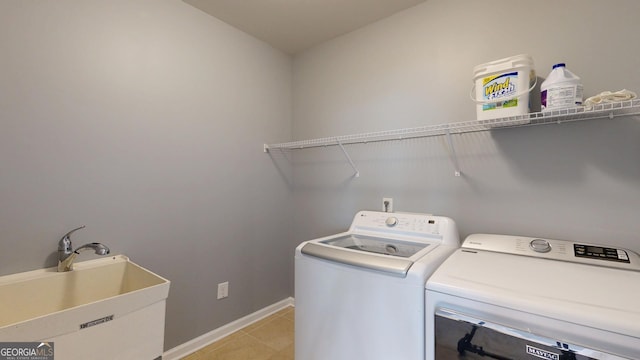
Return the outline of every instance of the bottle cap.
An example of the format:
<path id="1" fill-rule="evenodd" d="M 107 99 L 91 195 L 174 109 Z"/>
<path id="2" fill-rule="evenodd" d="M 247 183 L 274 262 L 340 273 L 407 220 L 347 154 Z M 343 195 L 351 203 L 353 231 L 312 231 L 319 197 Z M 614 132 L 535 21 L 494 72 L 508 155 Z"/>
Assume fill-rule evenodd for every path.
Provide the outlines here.
<path id="1" fill-rule="evenodd" d="M 552 69 L 555 69 L 559 67 L 566 67 L 566 64 L 564 63 L 557 63 L 559 64 L 554 64 L 552 67 Z"/>

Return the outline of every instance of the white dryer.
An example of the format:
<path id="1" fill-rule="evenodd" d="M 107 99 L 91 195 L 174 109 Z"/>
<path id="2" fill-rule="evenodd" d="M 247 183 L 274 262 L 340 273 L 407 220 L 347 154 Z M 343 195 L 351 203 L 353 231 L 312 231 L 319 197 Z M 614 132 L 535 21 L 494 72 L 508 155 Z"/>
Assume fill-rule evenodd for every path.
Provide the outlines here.
<path id="1" fill-rule="evenodd" d="M 550 360 L 589 359 L 640 359 L 640 257 L 632 251 L 608 246 L 516 236 L 476 234 L 468 236 L 461 248 L 455 251 L 430 278 L 426 285 L 426 360 L 469 359 L 546 359 Z"/>
<path id="2" fill-rule="evenodd" d="M 302 360 L 424 360 L 424 323 L 425 297 L 424 288 L 427 277 L 459 246 L 459 235 L 454 221 L 445 217 L 420 214 L 362 211 L 357 213 L 350 228 L 347 232 L 305 242 L 297 247 L 295 257 L 295 358 Z"/>

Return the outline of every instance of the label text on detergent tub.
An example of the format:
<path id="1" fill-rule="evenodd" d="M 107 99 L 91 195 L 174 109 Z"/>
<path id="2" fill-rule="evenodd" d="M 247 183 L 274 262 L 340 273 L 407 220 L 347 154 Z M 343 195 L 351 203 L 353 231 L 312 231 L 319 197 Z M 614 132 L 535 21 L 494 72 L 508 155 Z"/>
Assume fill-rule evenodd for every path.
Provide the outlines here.
<path id="1" fill-rule="evenodd" d="M 483 79 L 483 100 L 497 100 L 497 102 L 489 103 L 483 105 L 483 110 L 492 110 L 500 108 L 517 107 L 518 103 L 517 97 L 510 98 L 516 94 L 516 86 L 518 78 L 518 72 L 513 72 L 487 77 Z M 499 100 L 503 98 L 509 98 L 504 101 Z"/>

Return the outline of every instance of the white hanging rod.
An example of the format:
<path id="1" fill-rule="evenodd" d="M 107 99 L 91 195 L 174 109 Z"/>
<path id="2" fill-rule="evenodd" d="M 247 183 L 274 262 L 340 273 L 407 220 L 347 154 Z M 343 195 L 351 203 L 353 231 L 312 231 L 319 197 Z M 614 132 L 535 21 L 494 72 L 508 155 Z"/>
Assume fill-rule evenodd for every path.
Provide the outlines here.
<path id="1" fill-rule="evenodd" d="M 578 107 L 546 112 L 539 112 L 516 116 L 485 120 L 480 120 L 432 125 L 418 127 L 331 137 L 264 145 L 264 151 L 267 152 L 271 149 L 280 149 L 284 150 L 331 146 L 361 143 L 388 141 L 446 135 L 483 131 L 508 127 L 518 127 L 560 123 L 605 118 L 612 118 L 620 116 L 640 115 L 640 98 L 616 103 L 608 103 L 596 105 L 592 107 Z"/>

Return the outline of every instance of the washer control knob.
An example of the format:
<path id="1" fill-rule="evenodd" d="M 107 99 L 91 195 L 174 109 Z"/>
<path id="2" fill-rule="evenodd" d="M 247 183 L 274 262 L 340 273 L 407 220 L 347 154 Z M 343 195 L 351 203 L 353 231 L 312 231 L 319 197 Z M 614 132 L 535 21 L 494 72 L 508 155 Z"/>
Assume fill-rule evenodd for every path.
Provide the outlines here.
<path id="1" fill-rule="evenodd" d="M 386 219 L 386 224 L 388 227 L 392 227 L 398 224 L 399 221 L 398 220 L 396 217 L 390 217 Z"/>
<path id="2" fill-rule="evenodd" d="M 530 248 L 535 251 L 541 253 L 546 253 L 550 251 L 551 250 L 551 246 L 547 240 L 541 239 L 535 239 L 530 242 Z"/>

